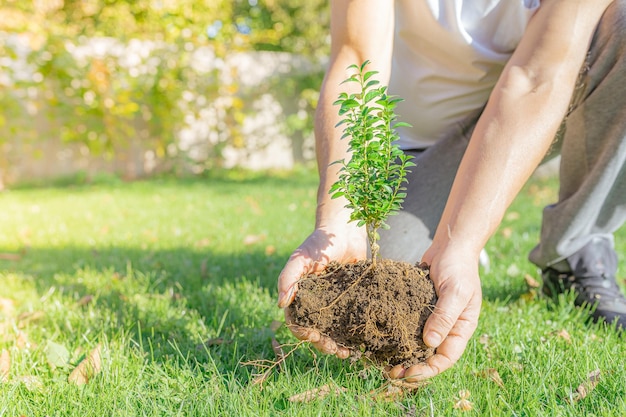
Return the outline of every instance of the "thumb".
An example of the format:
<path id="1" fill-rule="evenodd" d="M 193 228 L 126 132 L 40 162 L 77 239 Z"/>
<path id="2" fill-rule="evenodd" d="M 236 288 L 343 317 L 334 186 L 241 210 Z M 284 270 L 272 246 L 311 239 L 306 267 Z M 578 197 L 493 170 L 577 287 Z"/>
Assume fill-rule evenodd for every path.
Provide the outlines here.
<path id="1" fill-rule="evenodd" d="M 287 307 L 294 300 L 297 289 L 297 282 L 308 270 L 308 264 L 302 256 L 296 256 L 289 259 L 289 260 L 281 272 L 278 279 L 278 307 L 283 308 Z"/>

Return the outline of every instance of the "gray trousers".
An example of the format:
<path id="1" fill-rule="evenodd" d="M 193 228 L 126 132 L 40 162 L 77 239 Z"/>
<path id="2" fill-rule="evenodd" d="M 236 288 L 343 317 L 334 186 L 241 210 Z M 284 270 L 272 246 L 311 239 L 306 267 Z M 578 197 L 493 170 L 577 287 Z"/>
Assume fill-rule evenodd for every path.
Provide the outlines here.
<path id="1" fill-rule="evenodd" d="M 593 239 L 606 239 L 613 245 L 613 234 L 626 220 L 626 0 L 617 0 L 609 6 L 598 26 L 583 67 L 566 117 L 546 159 L 561 153 L 559 202 L 544 208 L 540 242 L 530 255 L 530 260 L 542 269 L 558 263 L 581 249 Z M 476 112 L 461 123 L 452 127 L 438 143 L 421 152 L 406 151 L 414 155 L 416 164 L 408 178 L 407 195 L 401 212 L 387 219 L 391 229 L 381 231 L 381 255 L 386 258 L 415 262 L 419 261 L 431 242 L 440 219 L 459 165 L 481 112 Z"/>

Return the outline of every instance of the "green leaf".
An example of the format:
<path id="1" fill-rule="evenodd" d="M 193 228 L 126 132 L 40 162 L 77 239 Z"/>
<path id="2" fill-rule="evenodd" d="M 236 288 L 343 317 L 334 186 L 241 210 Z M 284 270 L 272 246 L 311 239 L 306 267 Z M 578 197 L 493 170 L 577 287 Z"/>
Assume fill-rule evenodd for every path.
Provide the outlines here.
<path id="1" fill-rule="evenodd" d="M 363 77 L 363 81 L 366 82 L 373 76 L 379 73 L 377 72 L 379 71 L 369 71 L 365 73 Z"/>
<path id="2" fill-rule="evenodd" d="M 351 211 L 350 221 L 356 221 L 360 227 L 367 224 L 373 233 L 369 233 L 370 244 L 377 239 L 377 228 L 386 227 L 385 220 L 388 216 L 399 210 L 406 195 L 404 187 L 399 186 L 406 181 L 407 166 L 416 166 L 407 162 L 409 158 L 394 142 L 399 136 L 394 128 L 411 125 L 403 122 L 394 122 L 397 118 L 394 112 L 395 105 L 402 100 L 387 93 L 387 86 L 379 86 L 379 81 L 375 79 L 376 71 L 364 71 L 369 61 L 366 61 L 359 66 L 353 65 L 347 69 L 358 71 L 343 82 L 353 81 L 358 82 L 361 89 L 355 93 L 341 93 L 336 103 L 340 106 L 339 115 L 346 115 L 336 126 L 344 125 L 343 138 L 349 138 L 348 149 L 351 156 L 349 162 L 343 161 L 338 181 L 332 185 L 329 191 L 333 198 L 344 196 L 349 203 L 344 206 Z"/>
<path id="3" fill-rule="evenodd" d="M 364 99 L 364 103 L 367 103 L 376 98 L 379 94 L 380 93 L 376 90 L 371 90 L 373 91 L 370 91 L 366 94 Z"/>
<path id="4" fill-rule="evenodd" d="M 45 351 L 46 358 L 48 363 L 53 369 L 58 368 L 63 368 L 69 365 L 70 354 L 67 348 L 64 346 L 51 341 L 49 341 L 46 346 Z"/>
<path id="5" fill-rule="evenodd" d="M 341 110 L 346 111 L 359 106 L 359 104 L 357 100 L 353 99 L 347 99 L 345 100 L 344 100 L 341 106 Z"/>

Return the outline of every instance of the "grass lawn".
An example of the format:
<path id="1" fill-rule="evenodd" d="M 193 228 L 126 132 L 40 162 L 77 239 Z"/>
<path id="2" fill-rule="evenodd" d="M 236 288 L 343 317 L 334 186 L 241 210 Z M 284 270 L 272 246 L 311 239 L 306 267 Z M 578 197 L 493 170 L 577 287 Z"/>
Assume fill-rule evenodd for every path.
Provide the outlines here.
<path id="1" fill-rule="evenodd" d="M 527 286 L 526 275 L 539 280 L 536 269 L 527 260 L 527 254 L 537 241 L 541 208 L 555 199 L 555 181 L 533 180 L 511 207 L 502 226 L 486 247 L 491 259 L 491 270 L 483 272 L 484 301 L 480 325 L 458 365 L 417 391 L 401 395 L 391 389 L 376 370 L 318 354 L 303 345 L 291 352 L 296 341 L 285 328 L 275 326 L 283 314 L 276 306 L 275 280 L 291 251 L 307 236 L 313 223 L 316 179 L 310 171 L 270 175 L 229 173 L 217 177 L 193 180 L 162 179 L 128 184 L 114 181 L 91 185 L 15 189 L 0 194 L 0 353 L 0 416 L 447 416 L 460 415 L 529 416 L 626 416 L 626 343 L 613 331 L 584 323 L 583 314 L 564 302 L 550 303 Z M 264 369 L 251 365 L 276 358 L 271 339 L 279 341 L 288 355 L 279 373 L 273 370 L 260 382 Z M 626 229 L 618 235 L 619 254 L 626 254 Z M 462 389 L 469 402 L 467 412 L 458 406 Z M 625 256 L 618 276 L 626 276 Z M 76 375 L 87 384 L 76 384 Z"/>

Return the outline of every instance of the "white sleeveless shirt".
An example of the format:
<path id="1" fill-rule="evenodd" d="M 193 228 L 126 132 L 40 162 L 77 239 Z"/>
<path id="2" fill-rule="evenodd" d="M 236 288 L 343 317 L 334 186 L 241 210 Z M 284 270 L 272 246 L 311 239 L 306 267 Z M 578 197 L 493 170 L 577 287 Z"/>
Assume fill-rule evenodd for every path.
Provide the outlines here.
<path id="1" fill-rule="evenodd" d="M 399 144 L 403 149 L 427 147 L 437 141 L 453 125 L 461 121 L 472 112 L 484 106 L 505 64 L 518 44 L 530 19 L 540 5 L 540 0 L 396 0 L 396 17 L 393 62 L 389 92 L 405 99 L 397 107 L 398 120 L 412 124 L 413 128 L 399 128 Z"/>

